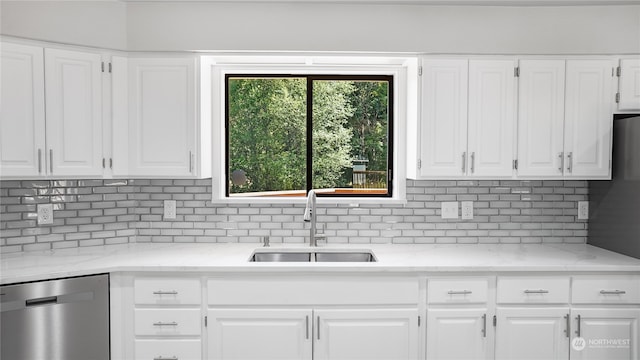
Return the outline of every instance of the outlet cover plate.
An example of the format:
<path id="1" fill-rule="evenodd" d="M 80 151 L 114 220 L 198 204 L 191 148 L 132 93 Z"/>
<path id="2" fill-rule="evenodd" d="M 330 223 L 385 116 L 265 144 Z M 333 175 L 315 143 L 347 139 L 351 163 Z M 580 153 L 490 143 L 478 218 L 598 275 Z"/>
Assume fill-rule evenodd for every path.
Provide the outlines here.
<path id="1" fill-rule="evenodd" d="M 473 219 L 473 201 L 462 201 L 461 204 L 461 215 L 462 219 L 466 220 Z"/>
<path id="2" fill-rule="evenodd" d="M 164 200 L 164 218 L 167 219 L 176 219 L 176 200 Z"/>
<path id="3" fill-rule="evenodd" d="M 585 220 L 589 218 L 589 202 L 587 201 L 578 201 L 578 219 Z"/>
<path id="4" fill-rule="evenodd" d="M 37 207 L 37 221 L 38 225 L 48 225 L 53 224 L 53 204 L 38 204 Z"/>
<path id="5" fill-rule="evenodd" d="M 454 202 L 442 202 L 441 205 L 441 218 L 444 219 L 458 219 L 458 202 L 456 201 Z"/>

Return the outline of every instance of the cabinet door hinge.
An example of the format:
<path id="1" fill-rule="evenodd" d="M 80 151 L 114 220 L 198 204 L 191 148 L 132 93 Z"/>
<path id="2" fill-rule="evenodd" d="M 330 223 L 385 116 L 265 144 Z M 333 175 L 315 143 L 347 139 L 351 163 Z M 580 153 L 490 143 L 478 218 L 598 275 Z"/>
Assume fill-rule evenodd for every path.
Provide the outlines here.
<path id="1" fill-rule="evenodd" d="M 620 92 L 616 93 L 615 98 L 615 102 L 618 103 L 620 102 L 620 93 L 618 93 Z"/>
<path id="2" fill-rule="evenodd" d="M 493 326 L 496 327 L 497 327 L 497 317 L 495 314 L 493 317 Z"/>
<path id="3" fill-rule="evenodd" d="M 417 165 L 418 169 L 421 169 L 421 162 L 420 158 L 417 162 Z"/>
<path id="4" fill-rule="evenodd" d="M 418 76 L 422 76 L 423 72 L 423 68 L 424 67 L 420 66 L 418 68 Z"/>
<path id="5" fill-rule="evenodd" d="M 616 73 L 617 77 L 621 77 L 621 68 L 619 65 L 616 70 Z"/>
<path id="6" fill-rule="evenodd" d="M 204 318 L 204 326 L 207 327 L 208 323 L 208 318 L 206 315 Z"/>
<path id="7" fill-rule="evenodd" d="M 518 170 L 518 161 L 519 160 L 515 159 L 513 161 L 513 168 L 514 170 Z"/>
<path id="8" fill-rule="evenodd" d="M 514 77 L 519 77 L 520 75 L 520 69 L 519 67 L 515 67 L 514 70 Z"/>

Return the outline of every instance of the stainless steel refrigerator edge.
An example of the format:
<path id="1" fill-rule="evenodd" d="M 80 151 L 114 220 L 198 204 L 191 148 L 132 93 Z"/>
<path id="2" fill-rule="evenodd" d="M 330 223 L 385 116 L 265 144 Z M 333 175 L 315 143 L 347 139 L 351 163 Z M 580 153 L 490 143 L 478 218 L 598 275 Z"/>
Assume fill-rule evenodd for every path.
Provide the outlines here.
<path id="1" fill-rule="evenodd" d="M 619 114 L 614 116 L 613 127 L 612 181 L 589 181 L 589 189 L 590 210 L 588 226 L 588 243 L 593 245 L 640 259 L 640 116 Z"/>
<path id="2" fill-rule="evenodd" d="M 109 275 L 100 275 L 0 286 L 0 337 L 1 341 L 0 360 L 108 360 L 110 356 L 109 325 Z"/>

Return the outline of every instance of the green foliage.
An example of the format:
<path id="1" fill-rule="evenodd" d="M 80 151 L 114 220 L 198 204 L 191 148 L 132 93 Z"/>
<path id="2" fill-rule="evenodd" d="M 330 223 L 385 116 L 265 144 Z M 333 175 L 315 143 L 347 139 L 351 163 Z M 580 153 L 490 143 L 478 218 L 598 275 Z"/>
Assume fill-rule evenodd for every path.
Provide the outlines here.
<path id="1" fill-rule="evenodd" d="M 231 78 L 229 82 L 229 171 L 242 170 L 246 173 L 247 183 L 239 185 L 231 184 L 230 193 L 294 190 L 304 190 L 306 186 L 306 85 L 306 78 Z M 352 186 L 350 172 L 353 158 L 367 158 L 369 169 L 386 171 L 387 165 L 388 87 L 386 82 L 372 81 L 316 80 L 313 84 L 313 142 L 312 146 L 313 188 L 342 188 Z"/>

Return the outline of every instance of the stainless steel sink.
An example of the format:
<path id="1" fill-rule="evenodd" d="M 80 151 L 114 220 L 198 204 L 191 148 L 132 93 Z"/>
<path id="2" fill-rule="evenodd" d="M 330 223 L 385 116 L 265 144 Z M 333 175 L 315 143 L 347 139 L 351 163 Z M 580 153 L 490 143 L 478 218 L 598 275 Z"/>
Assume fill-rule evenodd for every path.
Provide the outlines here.
<path id="1" fill-rule="evenodd" d="M 274 251 L 274 252 L 255 252 L 249 261 L 256 262 L 310 262 L 312 258 L 312 253 L 308 252 L 279 252 Z"/>
<path id="2" fill-rule="evenodd" d="M 372 253 L 364 251 L 366 252 L 319 252 L 315 253 L 316 262 L 375 262 L 376 260 Z"/>
<path id="3" fill-rule="evenodd" d="M 367 250 L 336 250 L 306 251 L 287 251 L 275 250 L 256 250 L 248 261 L 253 262 L 376 262 L 377 260 L 371 251 Z"/>

